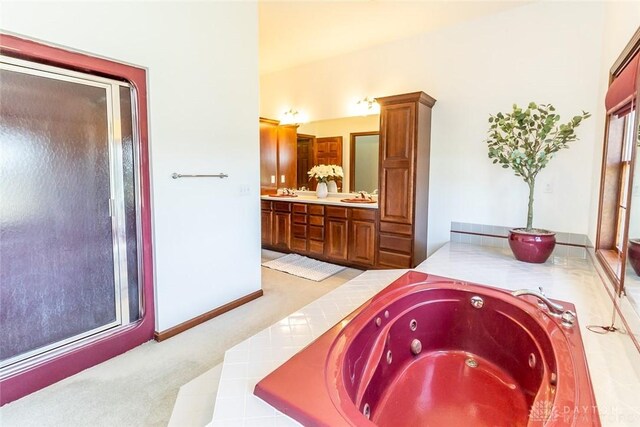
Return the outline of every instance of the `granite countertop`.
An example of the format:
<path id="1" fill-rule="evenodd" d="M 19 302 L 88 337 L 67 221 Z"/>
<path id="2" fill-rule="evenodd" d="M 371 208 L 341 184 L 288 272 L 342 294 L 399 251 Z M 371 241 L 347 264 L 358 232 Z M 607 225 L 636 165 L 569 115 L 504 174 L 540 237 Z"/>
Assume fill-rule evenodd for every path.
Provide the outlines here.
<path id="1" fill-rule="evenodd" d="M 611 318 L 612 303 L 589 257 L 563 257 L 553 257 L 544 264 L 529 264 L 515 261 L 508 249 L 489 247 L 460 243 L 448 243 L 414 270 L 513 290 L 523 288 L 537 289 L 541 285 L 548 297 L 568 301 L 575 304 L 591 377 L 603 426 L 640 426 L 640 355 L 629 336 L 623 333 L 596 334 L 587 330 L 587 325 L 607 325 Z M 252 394 L 257 382 L 319 336 L 352 311 L 408 270 L 369 270 L 266 329 L 226 351 L 211 426 L 300 426 L 297 422 L 277 410 Z"/>
<path id="2" fill-rule="evenodd" d="M 294 197 L 276 196 L 262 195 L 260 199 L 270 201 L 282 201 L 300 203 L 305 203 L 338 206 L 353 207 L 371 209 L 378 209 L 377 196 L 374 196 L 375 203 L 353 203 L 340 201 L 342 199 L 357 198 L 358 194 L 344 193 L 329 193 L 328 198 L 318 198 L 315 194 L 315 192 L 307 191 L 296 191 L 296 196 Z"/>

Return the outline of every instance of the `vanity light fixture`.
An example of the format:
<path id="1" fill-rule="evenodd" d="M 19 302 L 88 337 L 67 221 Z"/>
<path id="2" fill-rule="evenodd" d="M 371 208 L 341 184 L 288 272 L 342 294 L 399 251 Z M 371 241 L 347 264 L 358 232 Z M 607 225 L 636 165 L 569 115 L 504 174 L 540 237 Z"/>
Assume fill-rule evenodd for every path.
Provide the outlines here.
<path id="1" fill-rule="evenodd" d="M 357 109 L 361 115 L 365 116 L 375 114 L 380 114 L 380 106 L 374 98 L 365 97 L 365 98 L 357 102 Z"/>
<path id="2" fill-rule="evenodd" d="M 306 114 L 300 112 L 292 108 L 291 108 L 281 116 L 280 125 L 298 125 L 306 122 L 307 118 Z"/>

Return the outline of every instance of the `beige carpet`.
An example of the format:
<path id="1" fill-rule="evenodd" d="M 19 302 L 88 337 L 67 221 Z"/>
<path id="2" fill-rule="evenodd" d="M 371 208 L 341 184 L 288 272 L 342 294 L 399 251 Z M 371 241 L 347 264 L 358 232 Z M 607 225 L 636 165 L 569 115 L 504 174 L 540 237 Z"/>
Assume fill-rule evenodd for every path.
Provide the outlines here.
<path id="1" fill-rule="evenodd" d="M 131 427 L 136 426 L 164 426 L 168 424 L 179 387 L 222 362 L 224 351 L 293 312 L 361 273 L 359 270 L 347 269 L 320 282 L 315 282 L 270 269 L 262 268 L 262 284 L 264 296 L 161 343 L 151 341 L 124 354 L 0 408 L 0 427 L 89 426 Z M 276 258 L 284 254 L 263 251 L 263 261 Z"/>

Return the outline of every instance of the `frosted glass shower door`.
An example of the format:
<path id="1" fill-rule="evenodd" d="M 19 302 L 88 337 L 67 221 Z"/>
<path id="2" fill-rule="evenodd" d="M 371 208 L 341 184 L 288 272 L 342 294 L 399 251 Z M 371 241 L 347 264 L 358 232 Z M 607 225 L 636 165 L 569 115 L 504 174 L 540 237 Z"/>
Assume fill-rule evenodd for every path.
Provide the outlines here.
<path id="1" fill-rule="evenodd" d="M 120 108 L 120 84 L 49 67 L 32 67 L 29 63 L 1 58 L 0 67 L 0 341 L 1 366 L 6 367 L 35 357 L 39 357 L 97 333 L 129 322 L 129 304 L 127 270 L 127 240 L 125 223 Z"/>

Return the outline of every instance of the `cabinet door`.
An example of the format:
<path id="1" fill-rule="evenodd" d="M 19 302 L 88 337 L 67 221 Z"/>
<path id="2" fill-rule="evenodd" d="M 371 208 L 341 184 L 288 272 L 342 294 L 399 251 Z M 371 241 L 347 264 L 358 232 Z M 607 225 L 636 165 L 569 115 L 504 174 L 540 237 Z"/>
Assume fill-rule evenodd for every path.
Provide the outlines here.
<path id="1" fill-rule="evenodd" d="M 331 259 L 345 261 L 347 260 L 348 244 L 348 223 L 346 219 L 335 219 L 329 218 L 326 225 L 325 236 L 326 236 L 325 253 L 326 256 Z"/>
<path id="2" fill-rule="evenodd" d="M 375 222 L 355 220 L 350 222 L 349 251 L 349 261 L 356 263 L 368 265 L 374 265 L 375 261 L 375 241 L 376 231 Z"/>
<path id="3" fill-rule="evenodd" d="M 273 246 L 279 249 L 289 250 L 290 247 L 291 233 L 291 213 L 275 212 L 273 214 L 273 223 L 272 232 Z"/>
<path id="4" fill-rule="evenodd" d="M 380 220 L 406 224 L 413 224 L 414 190 L 414 156 L 415 136 L 416 102 L 407 102 L 383 107 L 381 117 L 380 152 L 381 175 L 380 180 L 380 196 L 379 200 Z"/>
<path id="5" fill-rule="evenodd" d="M 268 192 L 269 189 L 274 190 L 277 188 L 277 158 L 278 136 L 278 130 L 277 121 L 265 119 L 260 119 L 260 167 L 261 187 L 262 193 Z"/>
<path id="6" fill-rule="evenodd" d="M 267 246 L 272 245 L 272 215 L 273 215 L 271 211 L 261 210 L 261 239 L 262 245 Z"/>
<path id="7" fill-rule="evenodd" d="M 283 188 L 295 188 L 297 185 L 297 126 L 278 126 L 278 187 Z"/>

